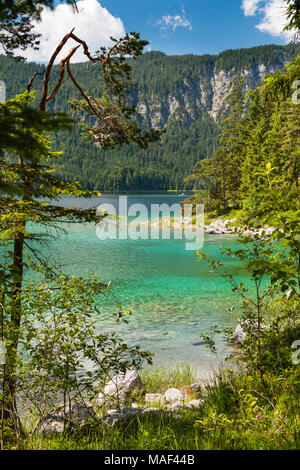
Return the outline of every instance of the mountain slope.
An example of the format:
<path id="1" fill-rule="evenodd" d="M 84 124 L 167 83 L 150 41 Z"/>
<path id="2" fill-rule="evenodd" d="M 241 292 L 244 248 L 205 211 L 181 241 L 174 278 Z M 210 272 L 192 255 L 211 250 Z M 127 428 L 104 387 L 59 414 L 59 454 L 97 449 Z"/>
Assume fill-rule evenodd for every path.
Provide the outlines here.
<path id="1" fill-rule="evenodd" d="M 136 85 L 131 94 L 138 111 L 137 118 L 144 127 L 166 128 L 166 132 L 160 142 L 150 146 L 148 150 L 142 150 L 133 145 L 104 152 L 81 139 L 79 127 L 75 125 L 73 131 L 56 136 L 54 144 L 56 148 L 64 151 L 64 157 L 55 167 L 58 175 L 64 179 L 70 177 L 79 181 L 86 188 L 93 188 L 108 191 L 131 190 L 170 189 L 182 188 L 184 179 L 191 171 L 197 161 L 213 154 L 218 144 L 219 123 L 226 112 L 225 100 L 231 88 L 232 78 L 239 72 L 245 77 L 247 89 L 254 89 L 267 73 L 271 74 L 288 63 L 300 48 L 294 45 L 282 46 L 269 45 L 247 49 L 225 51 L 216 56 L 202 55 L 167 56 L 160 52 L 148 52 L 133 63 L 133 79 Z M 0 55 L 0 80 L 6 81 L 8 98 L 25 89 L 28 81 L 33 72 L 43 67 L 36 64 L 18 64 Z M 99 88 L 99 78 L 95 69 L 86 70 L 86 64 L 73 64 L 72 69 L 79 82 L 88 93 L 96 95 Z M 68 111 L 68 100 L 79 96 L 67 78 L 50 108 L 59 111 Z M 58 66 L 54 70 L 53 82 L 58 75 Z"/>

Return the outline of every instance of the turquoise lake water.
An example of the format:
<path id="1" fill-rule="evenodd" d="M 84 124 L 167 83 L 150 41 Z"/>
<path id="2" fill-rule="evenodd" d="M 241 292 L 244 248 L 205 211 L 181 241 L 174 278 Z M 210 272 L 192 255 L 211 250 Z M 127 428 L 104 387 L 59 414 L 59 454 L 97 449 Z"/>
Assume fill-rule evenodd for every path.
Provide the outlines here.
<path id="1" fill-rule="evenodd" d="M 155 355 L 154 364 L 171 366 L 187 363 L 206 373 L 231 351 L 220 336 L 216 337 L 217 354 L 213 354 L 204 346 L 193 346 L 193 342 L 215 325 L 228 327 L 235 324 L 234 320 L 227 312 L 227 308 L 234 305 L 237 315 L 240 307 L 240 299 L 231 291 L 231 287 L 220 276 L 206 273 L 209 268 L 206 262 L 197 260 L 197 252 L 185 250 L 185 240 L 117 240 L 98 240 L 94 225 L 76 225 L 67 226 L 67 232 L 44 248 L 46 254 L 59 261 L 66 273 L 86 275 L 96 272 L 104 282 L 112 281 L 113 295 L 101 299 L 101 309 L 105 318 L 108 312 L 117 311 L 115 305 L 120 304 L 125 308 L 131 309 L 132 313 L 128 325 L 117 326 L 107 319 L 99 317 L 99 329 L 115 329 L 131 344 L 138 344 L 144 349 L 151 350 Z M 247 282 L 247 277 L 239 262 L 221 254 L 219 249 L 227 246 L 234 247 L 239 245 L 233 236 L 205 235 L 204 251 L 217 258 L 224 260 L 227 270 L 241 281 Z M 128 198 L 129 204 L 143 203 L 149 208 L 151 203 L 166 203 L 170 205 L 185 198 L 177 196 L 149 196 L 141 195 Z M 99 199 L 86 202 L 71 200 L 64 200 L 64 205 L 74 205 L 74 201 L 82 207 L 108 203 L 118 206 L 118 196 L 105 196 Z"/>

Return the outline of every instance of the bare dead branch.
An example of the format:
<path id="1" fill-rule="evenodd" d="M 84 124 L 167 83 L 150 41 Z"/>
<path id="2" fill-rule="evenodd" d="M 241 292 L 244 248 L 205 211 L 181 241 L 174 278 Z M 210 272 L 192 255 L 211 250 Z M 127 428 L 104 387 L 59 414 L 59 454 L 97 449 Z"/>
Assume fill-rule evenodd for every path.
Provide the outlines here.
<path id="1" fill-rule="evenodd" d="M 84 54 L 88 57 L 89 60 L 93 62 L 97 62 L 98 61 L 103 62 L 103 59 L 99 58 L 92 57 L 90 53 L 87 45 L 85 41 L 82 40 L 75 35 L 71 32 L 70 37 L 83 46 L 83 50 Z"/>
<path id="2" fill-rule="evenodd" d="M 37 76 L 41 76 L 44 75 L 45 71 L 41 72 L 37 72 L 37 70 L 29 80 L 28 83 L 27 88 L 28 94 L 31 90 L 31 88 L 35 79 Z"/>
<path id="3" fill-rule="evenodd" d="M 40 110 L 41 110 L 45 111 L 46 109 L 47 98 L 48 92 L 48 86 L 52 69 L 53 66 L 56 58 L 64 46 L 67 42 L 74 30 L 74 28 L 73 28 L 70 33 L 64 36 L 64 37 L 60 43 L 57 47 L 50 60 L 46 69 L 43 83 L 42 98 L 41 102 L 40 103 Z"/>
<path id="4" fill-rule="evenodd" d="M 92 112 L 102 121 L 103 121 L 103 117 L 99 114 L 91 102 L 89 98 L 84 92 L 80 86 L 76 81 L 74 77 L 71 72 L 70 65 L 70 61 L 67 61 L 66 65 L 68 74 L 73 83 L 80 92 L 81 94 L 88 104 Z"/>
<path id="5" fill-rule="evenodd" d="M 93 57 L 90 53 L 89 49 L 85 41 L 76 36 L 73 32 L 75 28 L 73 28 L 62 40 L 56 49 L 52 56 L 44 73 L 43 87 L 42 92 L 42 98 L 40 104 L 40 110 L 45 111 L 47 103 L 53 99 L 61 87 L 64 77 L 66 66 L 68 75 L 75 86 L 79 91 L 81 95 L 86 102 L 92 113 L 103 123 L 102 128 L 104 128 L 108 126 L 109 121 L 114 122 L 117 127 L 122 127 L 118 121 L 118 117 L 110 113 L 109 117 L 98 111 L 100 107 L 103 113 L 106 107 L 104 106 L 93 98 L 87 96 L 81 87 L 77 82 L 71 71 L 70 63 L 70 59 L 81 45 L 83 48 L 83 52 L 86 56 L 94 65 L 99 61 L 102 65 L 103 72 L 104 74 L 106 64 L 110 61 L 112 53 L 117 50 L 122 42 L 122 40 L 118 41 L 111 49 L 107 51 L 105 57 Z M 69 39 L 73 39 L 79 45 L 71 49 L 69 53 L 60 62 L 60 72 L 58 80 L 52 92 L 48 96 L 48 88 L 51 74 L 54 63 L 57 57 Z M 114 81 L 109 74 L 109 81 L 114 85 Z"/>
<path id="6" fill-rule="evenodd" d="M 54 98 L 58 91 L 63 81 L 65 69 L 65 65 L 68 60 L 70 60 L 73 55 L 77 50 L 80 46 L 79 44 L 78 46 L 71 49 L 69 53 L 65 58 L 61 60 L 60 65 L 60 73 L 58 81 L 56 85 L 51 94 L 47 96 L 46 101 L 47 102 Z"/>

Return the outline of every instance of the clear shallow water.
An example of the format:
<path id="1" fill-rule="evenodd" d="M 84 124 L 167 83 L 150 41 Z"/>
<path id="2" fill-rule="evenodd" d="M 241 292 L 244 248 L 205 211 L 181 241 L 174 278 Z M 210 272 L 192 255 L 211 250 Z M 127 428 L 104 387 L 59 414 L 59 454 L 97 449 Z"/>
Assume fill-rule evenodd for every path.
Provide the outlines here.
<path id="1" fill-rule="evenodd" d="M 115 328 L 131 344 L 136 344 L 155 353 L 155 365 L 171 365 L 189 363 L 206 373 L 211 367 L 216 367 L 219 360 L 227 354 L 230 350 L 220 337 L 216 337 L 217 354 L 213 354 L 203 346 L 193 346 L 192 343 L 200 337 L 201 332 L 207 332 L 212 325 L 231 326 L 233 321 L 227 312 L 228 307 L 235 305 L 238 313 L 240 301 L 223 278 L 214 274 L 207 274 L 208 266 L 206 262 L 197 260 L 197 252 L 185 251 L 185 240 L 98 240 L 94 225 L 81 225 L 77 224 L 68 226 L 66 234 L 62 234 L 45 248 L 45 254 L 53 256 L 60 261 L 64 271 L 73 274 L 87 275 L 91 273 L 97 273 L 103 282 L 112 281 L 114 295 L 100 299 L 103 313 L 116 311 L 116 303 L 133 310 L 128 325 L 114 325 L 109 321 L 99 317 L 99 329 Z M 247 278 L 238 261 L 222 256 L 219 250 L 223 246 L 237 247 L 237 241 L 231 236 L 205 235 L 204 251 L 215 257 L 223 259 L 227 269 L 241 281 L 247 282 Z M 154 202 L 171 204 L 185 198 L 176 196 L 134 196 L 129 199 L 131 203 L 144 203 L 149 205 Z M 81 207 L 95 205 L 105 202 L 117 204 L 117 197 L 103 197 L 94 201 L 80 202 Z M 64 205 L 74 205 L 74 200 L 64 200 Z"/>

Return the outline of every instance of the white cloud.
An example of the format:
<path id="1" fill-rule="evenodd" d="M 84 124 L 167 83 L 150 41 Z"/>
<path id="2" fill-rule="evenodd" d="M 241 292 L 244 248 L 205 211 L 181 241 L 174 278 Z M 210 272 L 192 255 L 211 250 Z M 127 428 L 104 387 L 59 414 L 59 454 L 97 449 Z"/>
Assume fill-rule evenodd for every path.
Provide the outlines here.
<path id="1" fill-rule="evenodd" d="M 256 13 L 258 9 L 258 5 L 260 1 L 261 0 L 243 0 L 242 4 L 242 8 L 244 12 L 245 16 L 252 16 Z"/>
<path id="2" fill-rule="evenodd" d="M 286 3 L 282 0 L 273 0 L 268 2 L 263 8 L 264 16 L 262 20 L 256 27 L 262 32 L 268 33 L 273 36 L 279 37 L 280 36 L 289 41 L 292 33 L 283 30 L 287 23 L 286 14 Z"/>
<path id="3" fill-rule="evenodd" d="M 189 19 L 187 19 L 184 9 L 182 9 L 182 11 L 180 15 L 175 15 L 173 16 L 169 14 L 162 16 L 162 18 L 161 19 L 154 22 L 154 26 L 159 26 L 161 31 L 165 32 L 169 30 L 175 32 L 178 27 L 180 27 L 187 28 L 190 32 L 192 29 L 192 25 Z"/>
<path id="4" fill-rule="evenodd" d="M 117 38 L 125 35 L 124 26 L 120 18 L 115 17 L 96 0 L 81 0 L 77 2 L 78 14 L 70 5 L 62 4 L 58 5 L 53 11 L 48 8 L 44 8 L 41 17 L 41 22 L 35 23 L 35 31 L 42 35 L 40 41 L 40 46 L 38 51 L 29 49 L 22 53 L 29 61 L 48 62 L 51 56 L 62 38 L 74 28 L 74 33 L 86 42 L 92 55 L 102 46 L 109 46 L 111 43 L 110 36 Z M 82 47 L 75 54 L 72 59 L 73 62 L 83 62 L 88 60 L 82 52 Z M 76 44 L 73 40 L 69 40 L 65 47 L 59 56 L 57 62 Z"/>
<path id="5" fill-rule="evenodd" d="M 287 21 L 286 15 L 287 3 L 283 0 L 243 0 L 242 6 L 245 16 L 259 16 L 259 22 L 255 27 L 262 32 L 267 33 L 275 37 L 280 37 L 287 42 L 289 42 L 294 33 L 290 31 L 283 31 Z"/>

